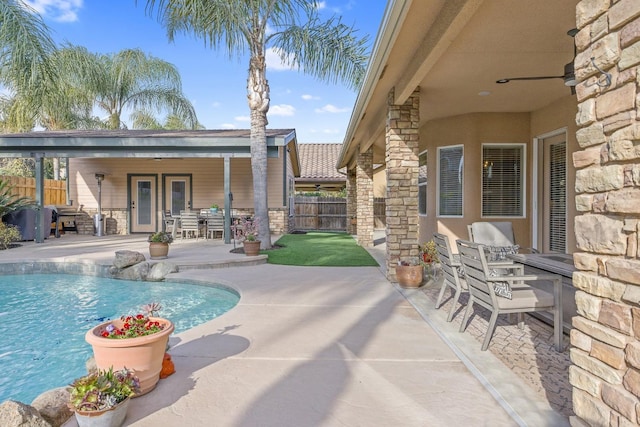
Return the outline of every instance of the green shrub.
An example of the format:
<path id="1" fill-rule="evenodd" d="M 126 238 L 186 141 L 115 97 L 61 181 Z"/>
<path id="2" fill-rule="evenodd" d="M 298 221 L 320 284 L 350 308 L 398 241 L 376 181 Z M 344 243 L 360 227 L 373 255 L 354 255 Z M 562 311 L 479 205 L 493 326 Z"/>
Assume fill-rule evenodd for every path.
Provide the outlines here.
<path id="1" fill-rule="evenodd" d="M 7 249 L 12 242 L 18 241 L 21 239 L 21 235 L 17 227 L 12 225 L 8 225 L 0 222 L 0 249 Z"/>

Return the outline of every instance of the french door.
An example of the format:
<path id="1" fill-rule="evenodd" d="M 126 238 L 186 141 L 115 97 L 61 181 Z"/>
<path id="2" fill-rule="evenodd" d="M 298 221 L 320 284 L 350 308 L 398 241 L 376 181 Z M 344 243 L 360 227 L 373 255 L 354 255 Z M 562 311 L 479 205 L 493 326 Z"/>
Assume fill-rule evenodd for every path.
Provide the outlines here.
<path id="1" fill-rule="evenodd" d="M 130 196 L 131 233 L 144 232 L 153 232 L 156 230 L 157 210 L 157 176 L 152 175 L 146 176 L 130 176 L 129 188 Z"/>
<path id="2" fill-rule="evenodd" d="M 172 216 L 180 215 L 181 211 L 192 209 L 191 186 L 191 175 L 166 175 L 163 177 L 164 193 L 164 208 L 166 211 L 170 211 Z"/>

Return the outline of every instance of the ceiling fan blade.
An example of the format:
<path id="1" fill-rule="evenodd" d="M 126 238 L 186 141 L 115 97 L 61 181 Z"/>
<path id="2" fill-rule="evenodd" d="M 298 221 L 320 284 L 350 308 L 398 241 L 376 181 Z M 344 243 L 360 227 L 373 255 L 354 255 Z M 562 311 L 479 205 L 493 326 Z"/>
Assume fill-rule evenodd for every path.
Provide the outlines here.
<path id="1" fill-rule="evenodd" d="M 496 83 L 501 84 L 507 83 L 511 81 L 518 80 L 536 80 L 557 79 L 562 79 L 566 76 L 562 75 L 564 76 L 541 76 L 525 77 L 521 77 L 505 78 L 497 80 Z"/>

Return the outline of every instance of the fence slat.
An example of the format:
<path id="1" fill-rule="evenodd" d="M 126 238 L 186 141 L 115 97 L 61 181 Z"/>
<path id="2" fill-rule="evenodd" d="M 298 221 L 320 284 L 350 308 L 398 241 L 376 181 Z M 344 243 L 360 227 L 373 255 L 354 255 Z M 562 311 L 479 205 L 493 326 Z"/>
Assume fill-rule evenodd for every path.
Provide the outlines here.
<path id="1" fill-rule="evenodd" d="M 62 205 L 66 204 L 66 181 L 62 180 L 58 180 L 44 179 L 44 205 Z M 26 197 L 35 200 L 36 187 L 34 178 L 11 176 L 0 176 L 0 180 L 7 182 L 9 186 L 13 186 L 13 190 L 12 193 L 19 197 Z"/>

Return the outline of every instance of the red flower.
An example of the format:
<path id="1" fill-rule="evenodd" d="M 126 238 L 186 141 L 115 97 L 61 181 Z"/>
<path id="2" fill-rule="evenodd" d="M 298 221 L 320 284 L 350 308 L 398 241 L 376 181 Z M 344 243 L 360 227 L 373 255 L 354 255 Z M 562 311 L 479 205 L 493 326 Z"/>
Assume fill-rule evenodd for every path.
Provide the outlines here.
<path id="1" fill-rule="evenodd" d="M 101 335 L 103 337 L 108 337 L 109 335 L 110 334 L 106 331 L 103 331 Z"/>
<path id="2" fill-rule="evenodd" d="M 136 320 L 137 319 L 139 320 L 144 319 L 145 316 L 141 314 L 137 314 L 136 316 Z"/>

